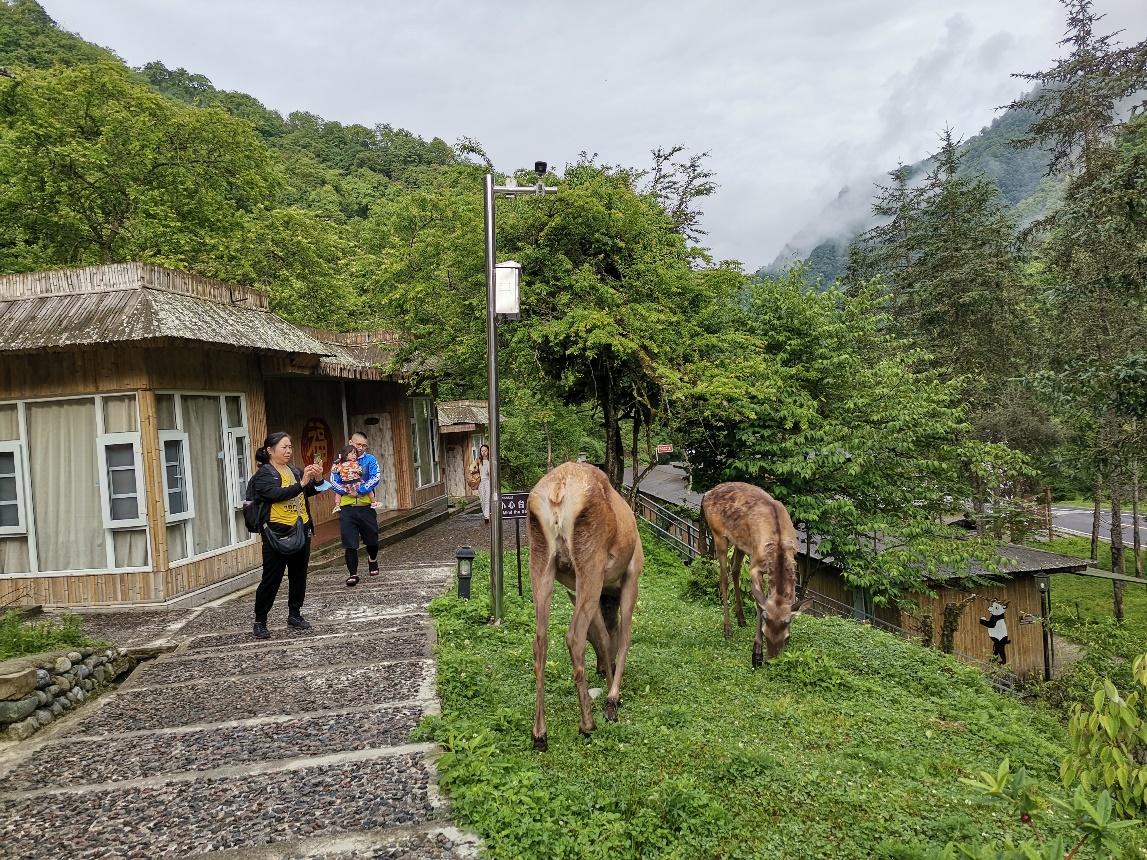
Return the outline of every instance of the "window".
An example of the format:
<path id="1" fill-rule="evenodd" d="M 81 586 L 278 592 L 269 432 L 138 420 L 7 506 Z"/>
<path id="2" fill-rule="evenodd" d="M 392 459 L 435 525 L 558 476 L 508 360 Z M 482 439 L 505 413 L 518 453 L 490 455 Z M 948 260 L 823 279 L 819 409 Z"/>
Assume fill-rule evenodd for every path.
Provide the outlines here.
<path id="1" fill-rule="evenodd" d="M 165 502 L 166 522 L 173 523 L 184 521 L 194 516 L 193 496 L 191 486 L 191 478 L 188 466 L 188 434 L 173 430 L 164 430 L 160 434 Z"/>
<path id="2" fill-rule="evenodd" d="M 412 412 L 411 417 L 411 433 L 415 475 L 417 489 L 440 481 L 439 470 L 438 439 L 436 411 L 432 400 L 425 398 L 416 398 L 411 401 Z"/>
<path id="3" fill-rule="evenodd" d="M 15 442 L 0 442 L 0 535 L 21 535 L 26 533 L 26 516 L 24 512 L 24 478 L 20 444 Z"/>

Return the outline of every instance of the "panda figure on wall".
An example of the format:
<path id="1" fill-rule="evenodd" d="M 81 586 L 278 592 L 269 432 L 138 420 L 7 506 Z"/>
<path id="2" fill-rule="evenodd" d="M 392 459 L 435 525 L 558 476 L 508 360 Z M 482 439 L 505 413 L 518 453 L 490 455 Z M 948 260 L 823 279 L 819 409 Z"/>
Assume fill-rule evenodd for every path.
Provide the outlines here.
<path id="1" fill-rule="evenodd" d="M 1006 646 L 1010 643 L 1007 627 L 1005 620 L 1005 615 L 1008 603 L 993 599 L 988 609 L 988 617 L 981 617 L 978 622 L 987 628 L 988 634 L 992 642 L 993 656 L 997 658 L 1001 664 L 1007 664 Z"/>

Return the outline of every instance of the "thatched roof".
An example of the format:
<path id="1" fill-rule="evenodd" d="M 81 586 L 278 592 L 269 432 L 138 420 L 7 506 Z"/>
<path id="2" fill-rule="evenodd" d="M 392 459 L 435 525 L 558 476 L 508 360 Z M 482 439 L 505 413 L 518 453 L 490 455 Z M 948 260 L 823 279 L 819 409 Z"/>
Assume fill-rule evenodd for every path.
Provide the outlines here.
<path id="1" fill-rule="evenodd" d="M 463 425 L 467 427 L 487 426 L 489 422 L 488 402 L 483 400 L 440 401 L 437 406 L 440 431 L 449 432 L 450 427 L 454 425 Z"/>

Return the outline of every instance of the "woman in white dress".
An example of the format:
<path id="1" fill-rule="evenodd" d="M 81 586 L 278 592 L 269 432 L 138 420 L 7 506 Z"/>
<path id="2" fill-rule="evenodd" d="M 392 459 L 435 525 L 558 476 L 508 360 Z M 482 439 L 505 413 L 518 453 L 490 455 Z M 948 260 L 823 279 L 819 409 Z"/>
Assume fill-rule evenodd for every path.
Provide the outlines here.
<path id="1" fill-rule="evenodd" d="M 485 523 L 489 523 L 491 498 L 490 461 L 490 447 L 484 443 L 479 450 L 479 457 L 475 463 L 478 479 L 478 493 Z"/>

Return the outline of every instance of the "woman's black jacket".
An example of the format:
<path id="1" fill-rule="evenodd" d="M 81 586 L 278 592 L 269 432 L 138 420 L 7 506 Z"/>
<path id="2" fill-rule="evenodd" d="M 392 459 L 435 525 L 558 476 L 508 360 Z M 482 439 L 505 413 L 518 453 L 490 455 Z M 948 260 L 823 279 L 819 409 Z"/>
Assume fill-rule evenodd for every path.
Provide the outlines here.
<path id="1" fill-rule="evenodd" d="M 307 527 L 310 533 L 314 534 L 314 523 L 309 504 L 309 498 L 317 494 L 314 480 L 305 486 L 301 485 L 302 471 L 291 464 L 287 466 L 296 479 L 295 483 L 283 488 L 279 471 L 272 464 L 263 464 L 251 479 L 253 499 L 261 506 L 259 521 L 261 526 L 269 522 L 271 503 L 287 501 L 303 493 L 308 519 Z"/>

